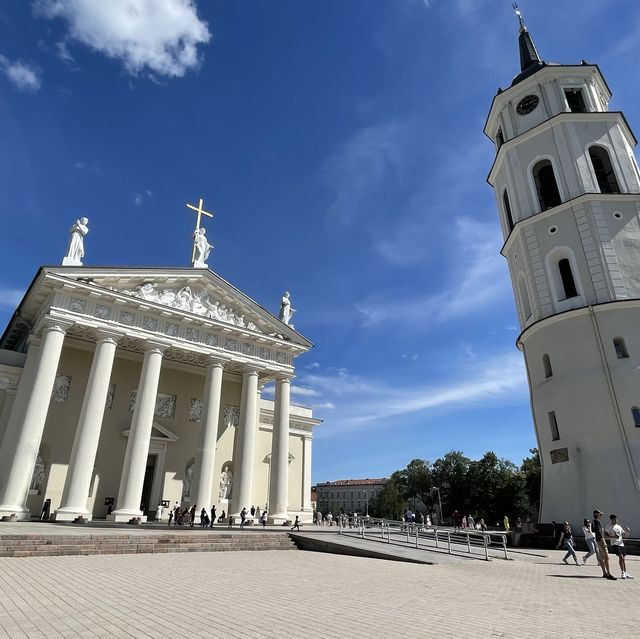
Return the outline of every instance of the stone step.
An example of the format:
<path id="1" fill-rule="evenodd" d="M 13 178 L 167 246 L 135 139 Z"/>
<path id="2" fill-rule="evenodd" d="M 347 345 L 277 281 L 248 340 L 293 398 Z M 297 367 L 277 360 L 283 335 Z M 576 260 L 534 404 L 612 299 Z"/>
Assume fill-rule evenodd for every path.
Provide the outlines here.
<path id="1" fill-rule="evenodd" d="M 74 555 L 158 553 L 181 552 L 212 552 L 278 550 L 295 550 L 296 546 L 287 533 L 269 534 L 252 533 L 248 534 L 188 534 L 160 535 L 89 535 L 83 536 L 61 535 L 38 535 L 20 536 L 8 535 L 0 536 L 0 557 L 18 557 Z"/>

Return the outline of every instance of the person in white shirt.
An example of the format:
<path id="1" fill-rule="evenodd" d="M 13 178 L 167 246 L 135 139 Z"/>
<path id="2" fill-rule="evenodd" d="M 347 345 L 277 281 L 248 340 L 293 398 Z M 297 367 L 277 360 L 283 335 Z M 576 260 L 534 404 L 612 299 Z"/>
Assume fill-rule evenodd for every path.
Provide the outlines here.
<path id="1" fill-rule="evenodd" d="M 621 579 L 633 579 L 626 571 L 626 560 L 625 562 L 626 551 L 624 544 L 623 537 L 627 537 L 631 534 L 629 528 L 624 529 L 619 523 L 617 515 L 610 515 L 611 524 L 605 528 L 605 533 L 611 540 L 612 552 L 618 556 L 619 563 L 622 574 Z"/>
<path id="2" fill-rule="evenodd" d="M 583 524 L 582 531 L 584 536 L 588 551 L 583 557 L 583 564 L 586 564 L 589 557 L 597 553 L 595 535 L 591 527 L 591 521 L 585 518 Z"/>

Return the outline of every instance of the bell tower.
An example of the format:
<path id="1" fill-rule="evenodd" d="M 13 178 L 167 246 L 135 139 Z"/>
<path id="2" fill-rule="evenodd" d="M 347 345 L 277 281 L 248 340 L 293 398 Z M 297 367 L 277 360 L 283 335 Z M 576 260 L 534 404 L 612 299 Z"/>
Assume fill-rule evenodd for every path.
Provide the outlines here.
<path id="1" fill-rule="evenodd" d="M 640 530 L 640 174 L 633 150 L 637 141 L 623 113 L 609 110 L 611 92 L 598 66 L 584 62 L 566 65 L 542 60 L 518 9 L 520 70 L 508 88 L 497 90 L 483 131 L 495 143 L 496 155 L 487 179 L 495 192 L 504 241 L 501 252 L 509 267 L 521 330 L 517 345 L 525 357 L 535 429 L 542 462 L 541 522 L 566 520 L 578 525 L 595 507 L 618 514 L 631 529 Z"/>

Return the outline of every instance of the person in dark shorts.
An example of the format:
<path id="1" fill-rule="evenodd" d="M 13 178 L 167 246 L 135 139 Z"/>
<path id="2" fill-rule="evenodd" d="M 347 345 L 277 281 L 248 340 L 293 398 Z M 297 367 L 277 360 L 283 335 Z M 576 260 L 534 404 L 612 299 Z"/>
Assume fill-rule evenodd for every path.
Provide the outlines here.
<path id="1" fill-rule="evenodd" d="M 611 539 L 611 546 L 613 554 L 617 555 L 621 572 L 621 579 L 634 579 L 626 572 L 626 549 L 624 545 L 623 537 L 628 537 L 630 534 L 630 528 L 623 528 L 619 523 L 619 518 L 613 514 L 610 517 L 611 524 L 605 530 L 606 535 Z"/>
<path id="2" fill-rule="evenodd" d="M 609 567 L 609 561 L 607 545 L 604 535 L 605 533 L 600 519 L 603 515 L 602 511 L 595 509 L 593 512 L 592 528 L 595 535 L 598 561 L 603 573 L 602 577 L 611 580 L 617 580 L 611 573 Z"/>

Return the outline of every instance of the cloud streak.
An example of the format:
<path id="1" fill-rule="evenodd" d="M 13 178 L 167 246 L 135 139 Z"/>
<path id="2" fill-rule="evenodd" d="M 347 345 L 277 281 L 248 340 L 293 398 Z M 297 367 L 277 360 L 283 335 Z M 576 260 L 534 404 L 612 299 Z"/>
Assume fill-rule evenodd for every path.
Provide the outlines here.
<path id="1" fill-rule="evenodd" d="M 371 380 L 365 381 L 358 376 L 342 371 L 304 375 L 304 382 L 317 390 L 321 398 L 316 405 L 316 410 L 321 410 L 324 402 L 333 406 L 331 418 L 323 428 L 318 430 L 318 436 L 325 437 L 338 436 L 346 431 L 375 427 L 390 427 L 389 418 L 421 414 L 437 409 L 456 410 L 469 405 L 488 404 L 492 406 L 513 401 L 521 401 L 526 392 L 526 375 L 520 352 L 509 351 L 487 358 L 469 357 L 455 366 L 454 376 L 448 381 L 437 384 L 412 384 L 400 383 L 392 385 L 383 381 Z M 397 428 L 397 422 L 393 422 L 393 428 Z"/>
<path id="2" fill-rule="evenodd" d="M 33 64 L 17 60 L 12 61 L 0 54 L 0 70 L 9 80 L 16 87 L 20 90 L 26 92 L 37 92 L 41 86 L 41 77 L 40 70 Z"/>

